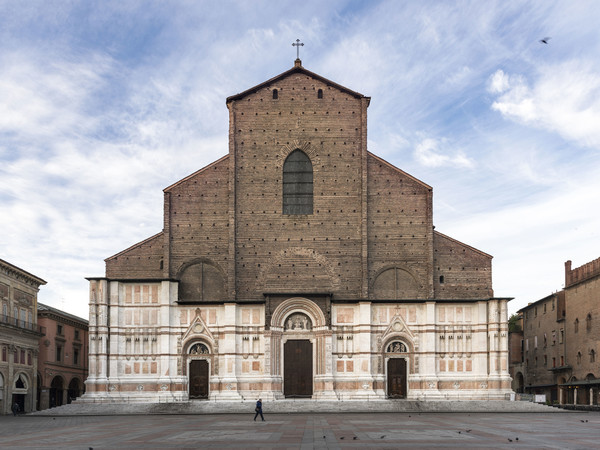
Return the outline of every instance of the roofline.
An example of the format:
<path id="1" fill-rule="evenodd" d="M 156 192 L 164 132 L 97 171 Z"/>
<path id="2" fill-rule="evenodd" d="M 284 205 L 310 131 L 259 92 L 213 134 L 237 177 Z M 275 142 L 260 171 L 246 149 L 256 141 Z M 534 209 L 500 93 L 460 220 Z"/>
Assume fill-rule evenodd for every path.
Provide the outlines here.
<path id="1" fill-rule="evenodd" d="M 433 188 L 427 184 L 406 172 L 380 157 L 374 154 L 367 150 L 367 154 L 372 157 L 384 164 L 388 166 L 398 172 L 402 173 L 403 175 L 420 184 L 427 189 L 431 191 L 432 191 Z"/>
<path id="2" fill-rule="evenodd" d="M 220 162 L 228 158 L 230 154 L 226 154 L 226 155 L 196 171 L 184 178 L 167 187 L 163 189 L 163 192 L 166 192 L 183 183 L 195 176 L 211 167 Z"/>
<path id="3" fill-rule="evenodd" d="M 150 237 L 131 246 L 125 249 L 120 252 L 109 257 L 103 260 L 106 262 L 111 259 L 115 258 L 133 249 L 138 246 L 142 245 L 158 237 L 164 233 L 164 231 L 162 231 Z"/>
<path id="4" fill-rule="evenodd" d="M 0 259 L 0 263 L 6 265 L 10 269 L 19 273 L 27 277 L 41 285 L 46 285 L 47 283 L 46 281 L 24 270 L 19 267 L 12 264 L 2 259 Z"/>
<path id="5" fill-rule="evenodd" d="M 368 100 L 367 107 L 370 102 L 370 97 L 365 96 L 362 94 L 351 90 L 322 76 L 303 68 L 300 61 L 300 64 L 295 66 L 288 70 L 270 79 L 259 84 L 240 93 L 227 97 L 226 104 L 240 99 L 250 94 L 255 93 L 262 88 L 271 84 L 282 78 L 286 77 L 294 73 L 302 73 L 321 81 L 326 84 L 343 91 L 357 98 L 365 98 Z"/>
<path id="6" fill-rule="evenodd" d="M 75 320 L 81 322 L 82 324 L 89 325 L 89 321 L 85 319 L 66 312 L 50 306 L 42 303 L 38 303 L 38 314 L 43 314 L 44 312 L 48 312 L 71 320 Z M 42 309 L 39 308 L 41 305 Z"/>
<path id="7" fill-rule="evenodd" d="M 451 241 L 461 245 L 470 249 L 484 256 L 491 258 L 489 259 L 493 259 L 493 256 L 476 248 L 448 236 L 438 231 L 434 230 L 434 234 L 436 234 L 441 237 L 445 238 Z"/>
<path id="8" fill-rule="evenodd" d="M 530 303 L 524 307 L 517 311 L 518 312 L 523 312 L 526 310 L 539 304 L 550 299 L 551 297 L 558 296 L 559 294 L 562 290 L 561 291 L 557 291 L 542 298 L 534 302 Z"/>

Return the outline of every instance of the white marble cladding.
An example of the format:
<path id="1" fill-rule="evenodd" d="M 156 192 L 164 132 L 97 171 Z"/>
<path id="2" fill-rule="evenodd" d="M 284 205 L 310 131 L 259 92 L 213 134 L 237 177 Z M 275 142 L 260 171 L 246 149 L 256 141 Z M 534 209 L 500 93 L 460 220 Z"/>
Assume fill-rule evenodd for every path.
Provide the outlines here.
<path id="1" fill-rule="evenodd" d="M 126 399 L 130 401 L 186 401 L 190 392 L 189 367 L 193 360 L 205 360 L 209 373 L 208 394 L 211 399 L 282 398 L 284 343 L 289 339 L 308 339 L 313 344 L 313 397 L 319 399 L 386 398 L 388 391 L 387 369 L 390 359 L 400 358 L 406 361 L 406 399 L 477 399 L 502 398 L 509 390 L 506 299 L 459 303 L 434 302 L 383 304 L 365 302 L 331 305 L 331 327 L 327 325 L 320 309 L 309 300 L 300 298 L 287 300 L 281 310 L 273 313 L 272 318 L 279 321 L 266 330 L 264 304 L 242 305 L 234 303 L 185 306 L 177 303 L 177 284 L 169 281 L 150 283 L 128 283 L 99 279 L 90 281 L 90 362 L 85 401 L 107 401 L 111 399 Z M 192 350 L 206 347 L 206 353 Z"/>

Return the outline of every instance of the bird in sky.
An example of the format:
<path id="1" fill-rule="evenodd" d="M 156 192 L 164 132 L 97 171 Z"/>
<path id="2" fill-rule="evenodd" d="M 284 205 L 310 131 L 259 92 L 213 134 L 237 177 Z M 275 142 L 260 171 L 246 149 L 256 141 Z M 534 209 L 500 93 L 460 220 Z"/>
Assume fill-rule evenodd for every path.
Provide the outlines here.
<path id="1" fill-rule="evenodd" d="M 552 38 L 550 37 L 546 37 L 542 38 L 539 42 L 544 44 L 548 44 L 548 41 Z"/>

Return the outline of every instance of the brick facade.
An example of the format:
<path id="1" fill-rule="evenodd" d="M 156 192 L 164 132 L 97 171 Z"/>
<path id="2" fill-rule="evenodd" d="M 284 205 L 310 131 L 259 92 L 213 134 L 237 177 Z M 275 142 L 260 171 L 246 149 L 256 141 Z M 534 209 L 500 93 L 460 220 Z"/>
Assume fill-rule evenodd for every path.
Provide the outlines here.
<path id="1" fill-rule="evenodd" d="M 599 404 L 600 382 L 600 362 L 597 357 L 600 338 L 600 308 L 598 301 L 600 290 L 600 258 L 574 269 L 571 268 L 571 261 L 565 262 L 565 286 L 563 290 L 529 305 L 519 311 L 523 318 L 524 357 L 520 367 L 516 367 L 514 377 L 523 379 L 523 385 L 519 387 L 530 393 L 546 394 L 548 401 L 574 404 Z"/>
<path id="2" fill-rule="evenodd" d="M 314 398 L 374 398 L 395 395 L 406 398 L 501 398 L 509 390 L 506 309 L 508 299 L 492 297 L 491 256 L 433 230 L 432 188 L 367 151 L 367 108 L 371 99 L 308 71 L 297 60 L 295 66 L 277 77 L 227 99 L 229 118 L 229 154 L 164 190 L 164 231 L 106 260 L 106 278 L 90 278 L 90 371 L 87 399 L 100 400 L 112 398 L 186 400 L 195 393 L 217 399 L 234 399 L 257 396 L 277 399 L 286 393 L 285 355 L 288 341 L 310 341 L 313 362 L 309 390 Z M 312 192 L 306 214 L 284 214 L 284 205 L 291 197 L 286 189 L 308 189 Z M 304 171 L 285 176 L 284 167 L 290 155 L 301 151 Z M 393 384 L 388 369 L 393 358 L 406 360 L 406 370 Z M 203 388 L 204 375 L 195 373 L 195 360 L 208 361 L 208 388 Z"/>

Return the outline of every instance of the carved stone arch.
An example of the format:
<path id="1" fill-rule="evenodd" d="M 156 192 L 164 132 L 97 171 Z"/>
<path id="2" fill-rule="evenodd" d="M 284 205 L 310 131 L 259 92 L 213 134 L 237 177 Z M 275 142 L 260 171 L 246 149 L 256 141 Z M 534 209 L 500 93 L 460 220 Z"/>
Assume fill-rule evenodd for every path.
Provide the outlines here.
<path id="1" fill-rule="evenodd" d="M 181 369 L 184 376 L 187 376 L 188 372 L 188 367 L 191 360 L 196 359 L 204 359 L 209 362 L 210 372 L 211 376 L 216 374 L 214 360 L 215 353 L 213 343 L 206 339 L 206 335 L 200 337 L 191 337 L 182 343 L 182 353 L 181 357 L 182 365 Z M 192 352 L 196 346 L 206 348 L 207 353 L 199 352 Z"/>
<path id="2" fill-rule="evenodd" d="M 218 264 L 212 260 L 207 258 L 196 258 L 181 265 L 177 272 L 176 277 L 179 281 L 179 288 L 178 299 L 181 301 L 192 301 L 214 300 L 218 301 L 225 300 L 227 296 L 227 279 L 225 271 Z"/>
<path id="3" fill-rule="evenodd" d="M 382 341 L 382 345 L 381 350 L 384 354 L 388 354 L 387 349 L 390 344 L 396 341 L 402 342 L 406 347 L 406 354 L 414 354 L 415 350 L 415 345 L 412 338 L 408 333 L 404 332 L 397 332 L 395 333 L 391 333 L 384 337 Z"/>
<path id="4" fill-rule="evenodd" d="M 322 311 L 317 304 L 306 298 L 297 297 L 288 299 L 277 306 L 271 317 L 271 328 L 275 330 L 282 331 L 284 330 L 285 322 L 288 317 L 295 313 L 301 313 L 306 314 L 312 323 L 312 330 L 315 331 L 321 329 L 325 329 L 327 325 L 326 319 Z"/>
<path id="5" fill-rule="evenodd" d="M 293 140 L 286 144 L 282 145 L 276 155 L 277 163 L 277 167 L 282 168 L 284 162 L 291 153 L 296 150 L 300 150 L 306 154 L 312 162 L 314 170 L 317 170 L 320 164 L 320 158 L 318 154 L 318 150 L 308 141 L 297 140 Z"/>
<path id="6" fill-rule="evenodd" d="M 388 265 L 381 268 L 376 272 L 371 281 L 370 296 L 373 299 L 386 300 L 409 299 L 420 299 L 426 297 L 424 286 L 419 280 L 412 270 L 406 267 L 398 265 Z"/>

